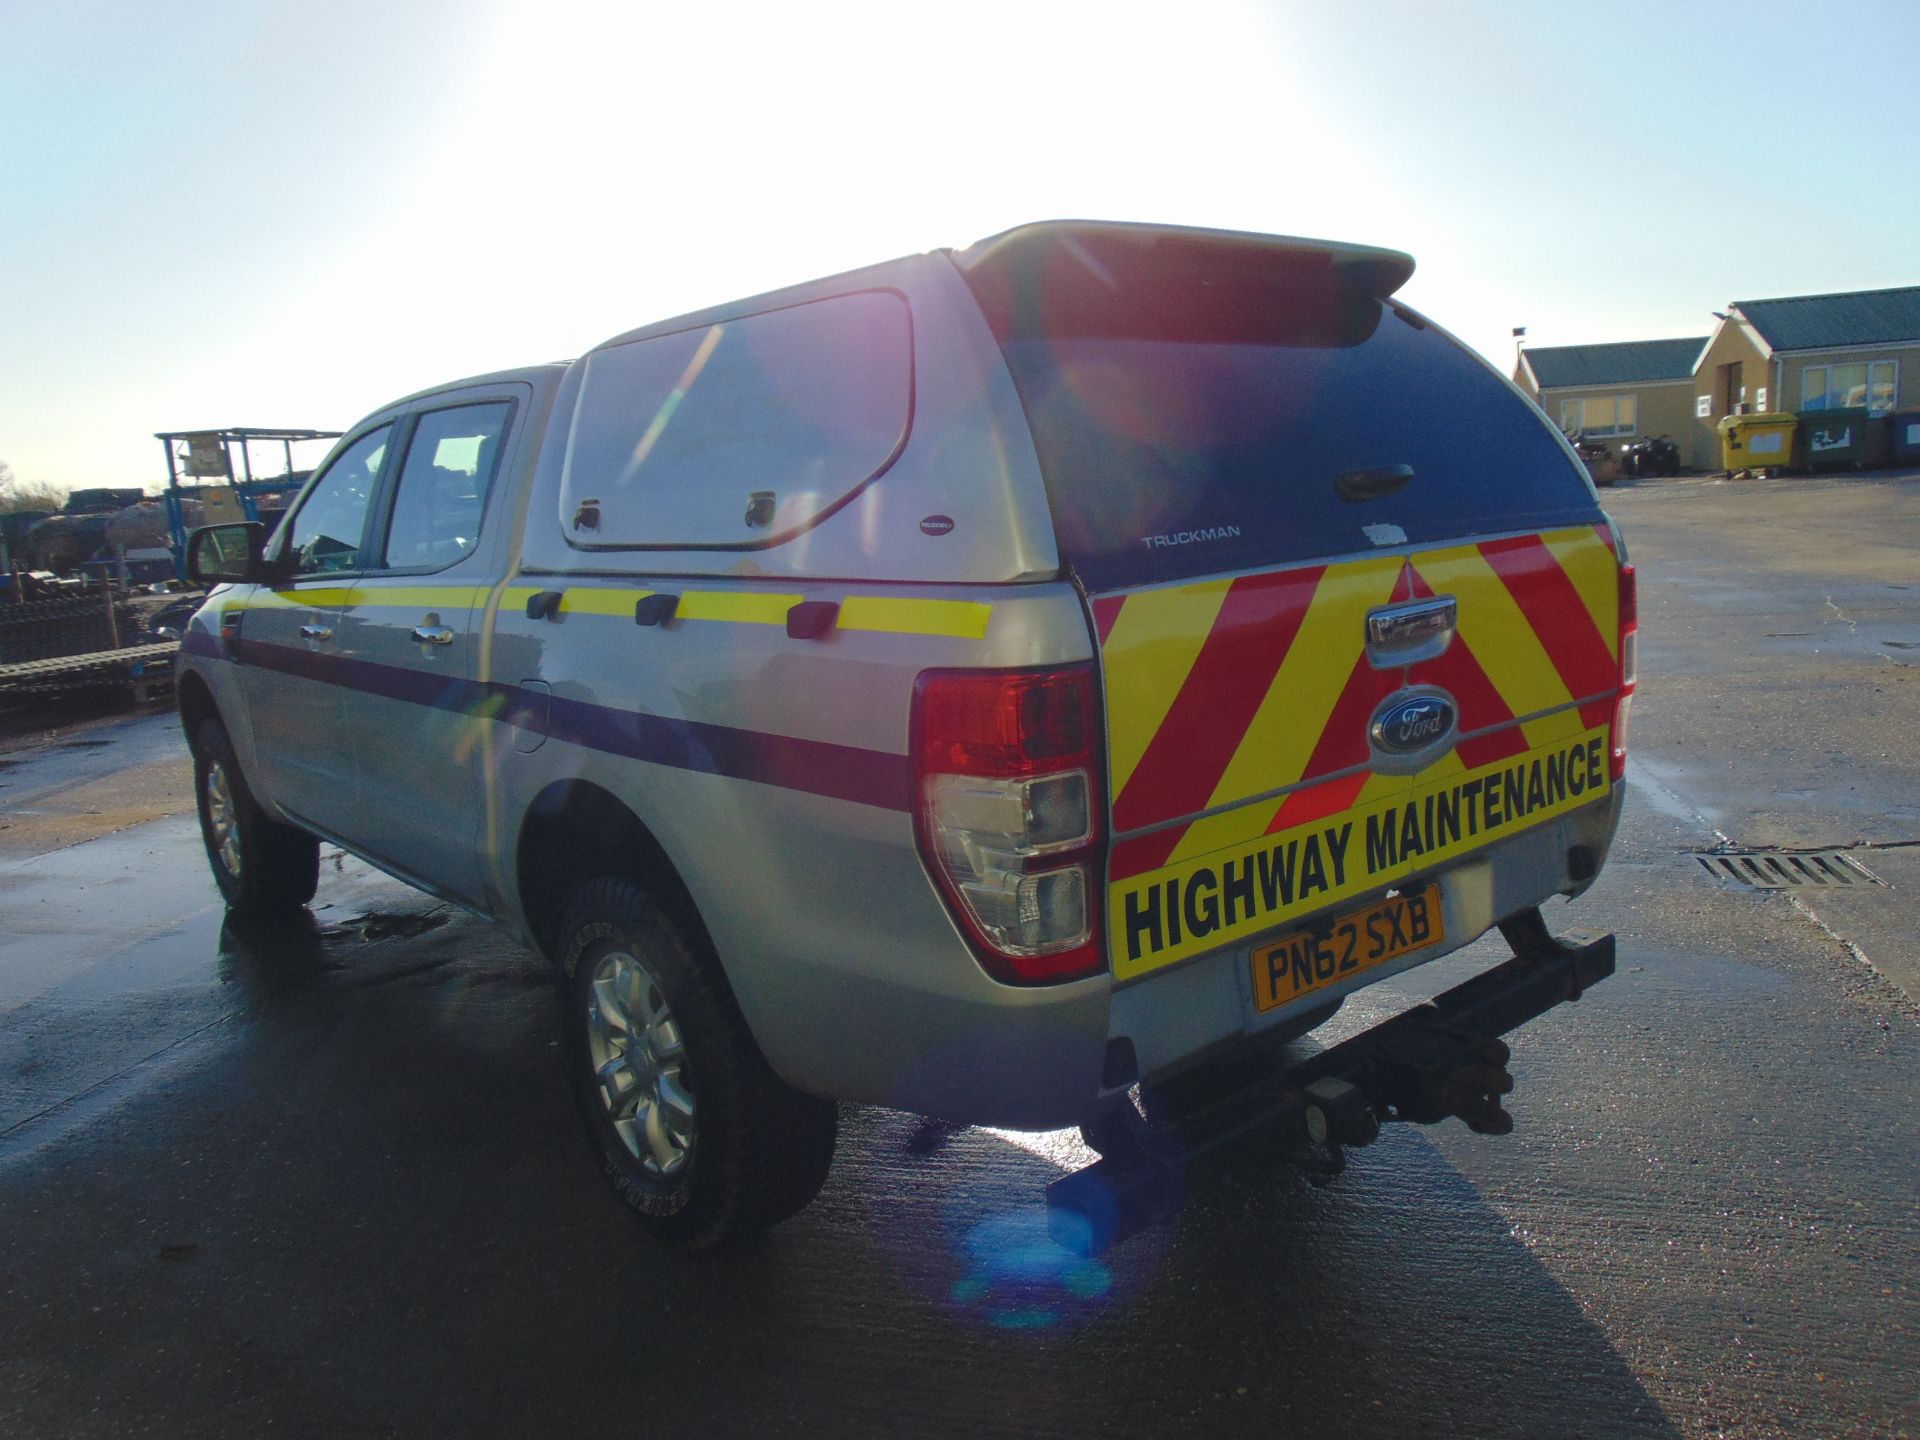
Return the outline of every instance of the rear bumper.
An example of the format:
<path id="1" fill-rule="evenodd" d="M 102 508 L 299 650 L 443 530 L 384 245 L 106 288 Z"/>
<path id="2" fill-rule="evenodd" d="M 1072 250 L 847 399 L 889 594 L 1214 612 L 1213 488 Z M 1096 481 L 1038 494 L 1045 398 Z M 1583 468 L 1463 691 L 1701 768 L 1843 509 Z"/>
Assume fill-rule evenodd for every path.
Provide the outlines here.
<path id="1" fill-rule="evenodd" d="M 761 1047 L 783 1080 L 811 1093 L 911 1111 L 960 1123 L 1043 1130 L 1084 1123 L 1136 1079 L 1156 1079 L 1240 1046 L 1340 995 L 1439 957 L 1554 894 L 1576 894 L 1592 881 L 1575 874 L 1568 853 L 1583 846 L 1596 871 L 1617 823 L 1619 787 L 1609 800 L 1545 823 L 1417 879 L 1441 885 L 1448 941 L 1262 1016 L 1254 1012 L 1247 954 L 1266 934 L 1116 989 L 1106 974 L 1065 985 L 1027 988 L 1000 985 L 980 971 L 910 849 L 885 831 L 856 857 L 818 845 L 782 856 L 796 871 L 781 908 L 789 923 L 777 964 L 729 964 L 729 976 Z M 830 902 L 842 895 L 847 872 L 869 877 L 861 928 L 852 936 Z M 722 956 L 755 953 L 756 929 L 737 934 L 720 924 L 713 935 Z M 1139 1069 L 1114 1063 L 1128 1041 Z M 1368 903 L 1360 896 L 1339 909 Z"/>
<path id="2" fill-rule="evenodd" d="M 1542 824 L 1430 872 L 1401 881 L 1396 889 L 1436 882 L 1442 889 L 1446 942 L 1363 973 L 1263 1015 L 1254 1008 L 1249 958 L 1252 947 L 1273 937 L 1263 935 L 1115 990 L 1110 1018 L 1109 1042 L 1126 1041 L 1136 1059 L 1138 1080 L 1157 1079 L 1238 1047 L 1348 994 L 1444 956 L 1478 939 L 1500 921 L 1536 906 L 1555 895 L 1576 896 L 1593 883 L 1609 849 L 1623 804 L 1624 786 L 1614 786 L 1606 800 Z M 1326 914 L 1349 913 L 1375 900 L 1383 891 L 1341 902 Z M 1313 915 L 1287 929 L 1319 919 Z"/>

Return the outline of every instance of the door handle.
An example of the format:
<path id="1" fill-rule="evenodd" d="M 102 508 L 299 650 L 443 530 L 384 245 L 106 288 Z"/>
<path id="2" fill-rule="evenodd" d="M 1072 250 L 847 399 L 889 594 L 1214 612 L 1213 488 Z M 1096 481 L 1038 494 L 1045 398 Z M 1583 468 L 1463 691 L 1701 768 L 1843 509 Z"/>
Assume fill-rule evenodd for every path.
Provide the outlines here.
<path id="1" fill-rule="evenodd" d="M 1458 601 L 1450 595 L 1381 607 L 1367 613 L 1365 624 L 1366 655 L 1375 670 L 1400 669 L 1443 654 L 1452 642 L 1458 625 Z"/>
<path id="2" fill-rule="evenodd" d="M 422 626 L 412 628 L 411 635 L 414 640 L 423 644 L 450 645 L 455 638 L 452 629 L 442 627 L 438 628 Z"/>
<path id="3" fill-rule="evenodd" d="M 302 624 L 299 631 L 303 637 L 312 641 L 326 641 L 332 639 L 333 631 L 331 627 L 314 624 Z"/>

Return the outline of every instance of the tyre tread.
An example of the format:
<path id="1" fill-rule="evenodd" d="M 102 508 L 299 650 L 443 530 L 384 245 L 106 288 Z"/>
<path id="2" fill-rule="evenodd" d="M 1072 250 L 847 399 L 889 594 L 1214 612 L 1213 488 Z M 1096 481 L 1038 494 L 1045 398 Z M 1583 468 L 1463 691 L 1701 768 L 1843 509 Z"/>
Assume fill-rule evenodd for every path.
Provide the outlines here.
<path id="1" fill-rule="evenodd" d="M 830 1169 L 837 1129 L 837 1106 L 789 1087 L 774 1073 L 752 1036 L 716 960 L 688 938 L 634 881 L 606 875 L 581 884 L 563 910 L 558 948 L 567 982 L 561 986 L 574 1087 L 592 1140 L 623 1199 L 663 1236 L 688 1249 L 703 1249 L 744 1238 L 789 1218 L 812 1201 Z M 668 974 L 658 974 L 681 1026 L 704 1031 L 707 1044 L 689 1046 L 700 1130 L 686 1204 L 666 1215 L 641 1209 L 616 1157 L 607 1152 L 591 1108 L 599 1103 L 586 1087 L 581 1059 L 577 965 L 584 946 L 574 939 L 587 927 L 611 923 Z"/>

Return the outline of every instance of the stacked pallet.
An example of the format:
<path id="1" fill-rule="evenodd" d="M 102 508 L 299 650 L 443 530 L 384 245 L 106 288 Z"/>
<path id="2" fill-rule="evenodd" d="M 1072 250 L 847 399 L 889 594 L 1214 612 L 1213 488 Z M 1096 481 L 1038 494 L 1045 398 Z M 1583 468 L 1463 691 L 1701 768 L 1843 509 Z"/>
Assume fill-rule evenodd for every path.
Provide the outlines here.
<path id="1" fill-rule="evenodd" d="M 14 604 L 0 604 L 0 694 L 40 693 L 127 686 L 138 701 L 171 683 L 172 661 L 178 642 L 153 640 L 144 620 L 148 608 L 124 599 L 110 600 L 98 589 L 86 593 Z"/>

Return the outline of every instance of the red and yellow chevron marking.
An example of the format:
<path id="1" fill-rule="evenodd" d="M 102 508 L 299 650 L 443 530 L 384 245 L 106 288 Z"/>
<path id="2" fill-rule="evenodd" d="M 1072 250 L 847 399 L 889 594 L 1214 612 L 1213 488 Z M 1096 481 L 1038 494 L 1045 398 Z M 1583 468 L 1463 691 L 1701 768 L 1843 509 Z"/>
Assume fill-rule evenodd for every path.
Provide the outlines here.
<path id="1" fill-rule="evenodd" d="M 1618 563 L 1604 527 L 1585 527 L 1396 556 L 1367 558 L 1102 598 L 1094 606 L 1106 676 L 1115 836 L 1110 867 L 1114 887 L 1320 822 L 1567 743 L 1603 723 L 1617 678 Z M 1465 738 L 1449 755 L 1417 777 L 1375 775 L 1366 734 L 1372 714 L 1390 694 L 1416 684 L 1438 686 L 1455 697 Z M 1375 671 L 1365 655 L 1365 616 L 1383 604 L 1449 594 L 1459 602 L 1456 638 L 1441 657 L 1403 670 Z"/>

